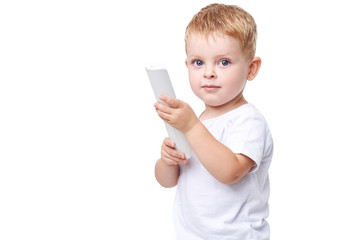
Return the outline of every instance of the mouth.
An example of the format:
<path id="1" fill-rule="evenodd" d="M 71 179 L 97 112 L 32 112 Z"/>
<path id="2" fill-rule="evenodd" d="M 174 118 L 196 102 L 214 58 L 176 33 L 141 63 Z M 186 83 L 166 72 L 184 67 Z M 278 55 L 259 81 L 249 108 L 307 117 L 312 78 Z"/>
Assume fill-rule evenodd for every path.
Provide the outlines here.
<path id="1" fill-rule="evenodd" d="M 212 92 L 216 91 L 221 88 L 220 86 L 212 85 L 205 85 L 201 87 L 203 88 L 203 89 L 207 91 Z"/>

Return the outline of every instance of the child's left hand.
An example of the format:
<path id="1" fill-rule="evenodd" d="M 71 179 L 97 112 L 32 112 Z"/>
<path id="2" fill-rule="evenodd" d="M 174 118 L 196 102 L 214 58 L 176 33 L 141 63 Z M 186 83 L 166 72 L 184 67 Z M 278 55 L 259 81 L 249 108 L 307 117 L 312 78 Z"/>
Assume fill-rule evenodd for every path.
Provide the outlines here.
<path id="1" fill-rule="evenodd" d="M 200 121 L 190 106 L 186 103 L 180 100 L 176 99 L 166 96 L 160 96 L 161 100 L 170 106 L 166 106 L 165 104 L 158 102 L 154 105 L 159 116 L 166 122 L 177 129 L 185 133 L 192 129 L 196 124 Z"/>

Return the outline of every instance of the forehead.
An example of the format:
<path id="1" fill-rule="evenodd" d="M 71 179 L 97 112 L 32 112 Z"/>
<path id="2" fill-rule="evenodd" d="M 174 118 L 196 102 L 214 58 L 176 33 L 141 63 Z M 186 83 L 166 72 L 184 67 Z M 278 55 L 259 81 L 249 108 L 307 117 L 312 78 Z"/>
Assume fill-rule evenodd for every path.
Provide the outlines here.
<path id="1" fill-rule="evenodd" d="M 239 41 L 231 37 L 221 33 L 217 33 L 203 34 L 195 33 L 190 35 L 189 34 L 186 44 L 187 55 L 195 54 L 195 55 L 203 53 L 210 54 L 210 53 L 225 54 L 233 53 L 236 54 L 241 54 L 241 47 Z"/>

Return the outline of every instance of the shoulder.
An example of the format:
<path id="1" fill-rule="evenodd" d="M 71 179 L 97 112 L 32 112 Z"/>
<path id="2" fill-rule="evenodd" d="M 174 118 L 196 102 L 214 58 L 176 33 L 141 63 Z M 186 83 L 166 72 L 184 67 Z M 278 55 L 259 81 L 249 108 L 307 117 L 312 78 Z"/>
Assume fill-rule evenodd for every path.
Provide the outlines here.
<path id="1" fill-rule="evenodd" d="M 270 163 L 273 150 L 273 141 L 271 133 L 268 125 L 264 117 L 261 113 L 255 106 L 251 104 L 247 104 L 244 108 L 240 108 L 235 112 L 231 119 L 231 123 L 229 126 L 224 143 L 226 145 L 235 153 L 240 153 L 250 158 L 256 163 L 251 171 L 252 172 L 256 171 L 264 160 Z"/>
<path id="2" fill-rule="evenodd" d="M 204 124 L 209 131 L 220 141 L 225 139 L 228 137 L 236 135 L 236 138 L 245 139 L 250 135 L 258 134 L 262 134 L 266 135 L 270 133 L 269 128 L 264 117 L 258 109 L 252 104 L 245 104 L 223 115 L 213 119 L 203 121 Z"/>
<path id="3" fill-rule="evenodd" d="M 260 111 L 252 104 L 246 104 L 242 106 L 234 110 L 233 110 L 231 115 L 229 115 L 228 121 L 230 126 L 245 127 L 250 127 L 253 125 L 257 126 L 261 125 L 267 128 L 267 123 L 264 117 Z"/>
<path id="4" fill-rule="evenodd" d="M 244 144 L 251 144 L 264 145 L 265 148 L 272 148 L 273 143 L 272 136 L 270 129 L 264 117 L 258 109 L 252 104 L 246 104 L 239 108 L 234 111 L 232 115 L 229 119 L 227 126 L 226 134 L 229 139 L 229 141 L 233 141 L 237 144 L 241 143 Z"/>

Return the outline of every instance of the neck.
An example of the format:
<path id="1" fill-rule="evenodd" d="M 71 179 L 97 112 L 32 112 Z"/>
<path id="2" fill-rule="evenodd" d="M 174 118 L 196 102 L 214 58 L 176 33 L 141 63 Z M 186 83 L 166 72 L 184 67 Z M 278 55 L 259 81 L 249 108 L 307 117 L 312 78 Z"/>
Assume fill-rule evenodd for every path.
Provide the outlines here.
<path id="1" fill-rule="evenodd" d="M 214 118 L 224 114 L 241 106 L 248 103 L 242 94 L 240 94 L 232 100 L 222 105 L 218 106 L 213 106 L 205 105 L 205 111 L 201 114 L 200 119 L 203 120 Z"/>

